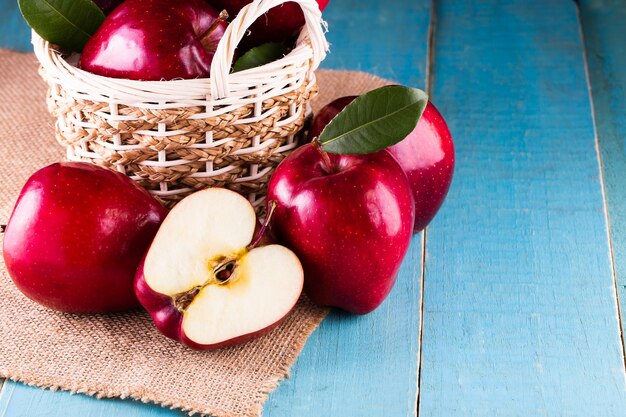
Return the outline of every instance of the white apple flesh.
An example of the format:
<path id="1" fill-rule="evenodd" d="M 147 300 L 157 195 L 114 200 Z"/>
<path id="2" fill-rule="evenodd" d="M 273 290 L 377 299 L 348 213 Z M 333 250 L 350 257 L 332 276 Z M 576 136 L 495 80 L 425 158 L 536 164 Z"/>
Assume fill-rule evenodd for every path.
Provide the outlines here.
<path id="1" fill-rule="evenodd" d="M 303 287 L 303 271 L 299 260 L 291 250 L 279 245 L 251 247 L 257 222 L 254 210 L 249 202 L 237 193 L 224 189 L 214 188 L 195 193 L 183 200 L 169 213 L 158 232 L 136 276 L 135 291 L 140 302 L 150 313 L 157 326 L 162 333 L 193 348 L 200 349 L 219 348 L 246 341 L 267 332 L 287 316 L 297 302 Z"/>

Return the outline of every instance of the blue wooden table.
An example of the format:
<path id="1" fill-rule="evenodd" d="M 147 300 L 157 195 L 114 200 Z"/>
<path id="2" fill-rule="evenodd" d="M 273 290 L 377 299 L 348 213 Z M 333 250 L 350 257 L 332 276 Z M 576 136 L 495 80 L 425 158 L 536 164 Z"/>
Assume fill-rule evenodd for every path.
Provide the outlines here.
<path id="1" fill-rule="evenodd" d="M 626 416 L 626 375 L 620 309 L 626 309 L 626 128 L 626 3 L 622 0 L 442 0 L 332 0 L 324 16 L 329 22 L 332 53 L 324 63 L 324 68 L 364 70 L 411 86 L 425 87 L 450 124 L 457 150 L 457 169 L 447 202 L 426 232 L 416 236 L 392 294 L 379 310 L 362 318 L 333 312 L 311 337 L 291 374 L 266 402 L 264 417 L 306 417 L 431 416 L 435 417 L 550 416 L 603 417 Z M 181 416 L 178 412 L 132 401 L 103 400 L 28 387 L 18 383 L 4 382 L 0 396 L 0 417 L 37 416 Z M 29 31 L 19 17 L 15 0 L 0 0 L 0 46 L 29 51 Z"/>

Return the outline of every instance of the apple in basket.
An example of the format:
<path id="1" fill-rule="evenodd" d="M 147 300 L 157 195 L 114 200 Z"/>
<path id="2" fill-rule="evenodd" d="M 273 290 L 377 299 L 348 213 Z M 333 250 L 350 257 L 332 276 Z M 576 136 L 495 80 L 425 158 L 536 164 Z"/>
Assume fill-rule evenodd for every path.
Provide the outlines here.
<path id="1" fill-rule="evenodd" d="M 247 36 L 245 36 L 240 45 L 240 49 L 245 51 L 255 46 L 270 42 L 287 42 L 297 35 L 299 31 L 305 23 L 304 15 L 301 8 L 298 4 L 291 2 L 286 2 L 271 9 L 262 17 L 256 20 L 251 26 Z M 220 10 L 225 9 L 231 18 L 235 17 L 243 7 L 251 3 L 253 0 L 208 0 L 215 8 Z M 329 0 L 316 0 L 321 11 L 327 6 Z"/>
<path id="2" fill-rule="evenodd" d="M 80 57 L 79 66 L 83 69 L 92 73 L 109 77 L 139 80 L 162 80 L 204 78 L 209 77 L 211 63 L 218 44 L 224 33 L 227 26 L 225 13 L 219 13 L 204 0 L 126 0 L 108 15 L 97 31 L 86 44 Z"/>
<path id="3" fill-rule="evenodd" d="M 123 174 L 85 163 L 68 162 L 53 164 L 34 173 L 24 185 L 6 227 L 3 244 L 3 255 L 8 273 L 19 289 L 31 299 L 49 308 L 67 312 L 107 312 L 139 308 L 133 289 L 134 274 L 167 211 L 148 193 Z"/>
<path id="4" fill-rule="evenodd" d="M 267 198 L 278 203 L 270 224 L 278 241 L 291 248 L 302 262 L 305 274 L 305 291 L 311 300 L 318 304 L 338 307 L 353 313 L 362 314 L 370 312 L 381 304 L 392 288 L 399 268 L 408 249 L 412 235 L 414 220 L 413 198 L 409 182 L 400 165 L 383 149 L 402 140 L 414 129 L 427 102 L 426 94 L 416 89 L 396 86 L 382 88 L 363 95 L 352 103 L 328 125 L 323 134 L 314 143 L 302 146 L 281 162 L 270 180 Z"/>
<path id="5" fill-rule="evenodd" d="M 415 220 L 414 231 L 418 232 L 426 227 L 434 217 L 443 203 L 449 189 L 453 176 L 455 157 L 454 147 L 450 131 L 443 117 L 433 104 L 429 101 L 415 129 L 402 141 L 390 147 L 386 151 L 390 153 L 404 170 L 410 182 L 415 203 Z M 354 100 L 357 96 L 347 96 L 335 100 L 320 110 L 314 119 L 308 134 L 308 139 L 312 140 L 320 135 L 327 124 L 349 104 Z"/>
<path id="6" fill-rule="evenodd" d="M 218 187 L 195 192 L 178 203 L 165 219 L 137 272 L 135 282 L 135 292 L 142 305 L 147 309 L 159 330 L 165 335 L 195 349 L 213 349 L 244 342 L 271 330 L 291 311 L 300 296 L 303 285 L 303 271 L 299 260 L 291 250 L 276 244 L 261 246 L 265 226 L 255 235 L 256 217 L 253 207 L 245 198 L 232 191 Z"/>

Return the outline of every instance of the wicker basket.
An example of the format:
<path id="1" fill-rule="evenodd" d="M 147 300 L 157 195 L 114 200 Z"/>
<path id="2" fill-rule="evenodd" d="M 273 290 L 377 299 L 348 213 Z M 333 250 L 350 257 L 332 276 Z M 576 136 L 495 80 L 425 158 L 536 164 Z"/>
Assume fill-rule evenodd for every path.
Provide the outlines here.
<path id="1" fill-rule="evenodd" d="M 76 56 L 62 56 L 53 46 L 33 33 L 34 50 L 41 65 L 40 73 L 49 85 L 48 108 L 56 118 L 56 139 L 67 149 L 67 160 L 87 161 L 125 173 L 170 207 L 195 190 L 222 185 L 245 195 L 257 207 L 261 208 L 270 175 L 277 165 L 297 144 L 295 136 L 303 126 L 308 104 L 318 91 L 314 71 L 325 56 L 328 46 L 324 36 L 325 27 L 316 0 L 293 0 L 301 6 L 306 22 L 294 50 L 278 61 L 255 68 L 235 73 L 229 73 L 235 49 L 250 25 L 271 8 L 288 0 L 255 0 L 243 9 L 229 26 L 219 44 L 211 66 L 211 77 L 207 79 L 160 81 L 138 81 L 103 77 L 83 71 L 75 66 Z"/>

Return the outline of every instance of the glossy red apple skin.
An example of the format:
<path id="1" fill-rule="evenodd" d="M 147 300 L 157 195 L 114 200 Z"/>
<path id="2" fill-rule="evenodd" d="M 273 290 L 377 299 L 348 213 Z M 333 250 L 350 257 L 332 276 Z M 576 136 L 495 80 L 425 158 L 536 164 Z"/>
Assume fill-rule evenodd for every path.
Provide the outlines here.
<path id="1" fill-rule="evenodd" d="M 151 81 L 181 79 L 206 78 L 210 76 L 210 67 L 215 50 L 227 26 L 226 22 L 220 22 L 217 27 L 206 40 L 206 49 L 200 39 L 216 20 L 219 13 L 204 0 L 126 0 L 111 13 L 85 46 L 82 52 L 79 63 L 80 68 L 95 74 L 109 77 Z"/>
<path id="2" fill-rule="evenodd" d="M 211 350 L 224 348 L 244 343 L 262 336 L 268 333 L 282 323 L 291 311 L 291 309 L 278 321 L 267 327 L 258 331 L 227 340 L 223 342 L 215 344 L 199 344 L 188 338 L 185 334 L 183 328 L 183 313 L 178 310 L 174 305 L 171 297 L 154 291 L 150 288 L 146 282 L 144 274 L 144 258 L 141 262 L 137 270 L 135 278 L 134 287 L 135 293 L 141 304 L 149 313 L 159 332 L 171 339 L 177 341 L 190 348 L 196 350 Z"/>
<path id="3" fill-rule="evenodd" d="M 287 42 L 298 35 L 299 31 L 305 22 L 301 7 L 297 3 L 287 2 L 270 10 L 266 15 L 256 20 L 250 28 L 249 33 L 240 43 L 239 48 L 241 51 L 245 51 L 255 46 L 270 42 Z M 209 0 L 214 7 L 219 10 L 226 9 L 231 19 L 235 17 L 243 7 L 252 2 L 252 0 Z M 322 12 L 328 4 L 329 0 L 316 0 Z"/>
<path id="4" fill-rule="evenodd" d="M 19 196 L 5 231 L 3 246 L 4 260 L 9 274 L 21 292 L 33 300 L 49 308 L 67 312 L 88 313 L 130 310 L 139 306 L 133 290 L 133 278 L 138 265 L 166 214 L 166 210 L 151 196 L 126 176 L 91 164 L 67 162 L 54 164 L 37 171 L 26 183 Z"/>
<path id="5" fill-rule="evenodd" d="M 406 175 L 389 154 L 382 152 L 366 155 L 329 155 L 334 171 L 328 171 L 318 150 L 308 143 L 299 148 L 282 161 L 270 180 L 267 199 L 278 203 L 270 224 L 278 241 L 294 251 L 302 263 L 305 277 L 304 290 L 313 302 L 320 305 L 337 307 L 356 314 L 365 314 L 379 306 L 392 289 L 398 270 L 410 244 L 414 219 L 413 199 Z"/>
<path id="6" fill-rule="evenodd" d="M 453 176 L 455 161 L 454 145 L 450 131 L 443 117 L 434 105 L 429 101 L 422 116 L 415 129 L 402 141 L 386 150 L 394 157 L 406 173 L 412 188 L 415 204 L 415 220 L 414 231 L 418 232 L 424 229 L 432 220 L 442 205 L 447 195 Z M 314 119 L 308 134 L 309 141 L 320 135 L 325 126 L 346 106 L 356 98 L 356 96 L 348 96 L 337 99 L 323 108 Z"/>

